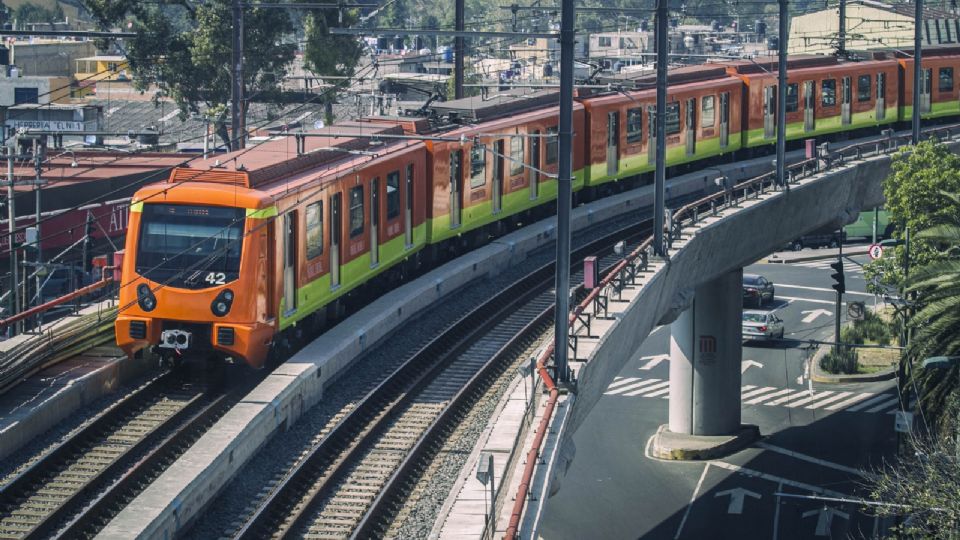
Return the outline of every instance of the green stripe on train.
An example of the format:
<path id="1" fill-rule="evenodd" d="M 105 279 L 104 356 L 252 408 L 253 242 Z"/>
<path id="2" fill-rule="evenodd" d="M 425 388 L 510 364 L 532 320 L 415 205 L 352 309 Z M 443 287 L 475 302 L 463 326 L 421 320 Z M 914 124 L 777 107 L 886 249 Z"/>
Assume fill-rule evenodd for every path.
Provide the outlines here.
<path id="1" fill-rule="evenodd" d="M 401 235 L 381 244 L 379 250 L 379 264 L 375 267 L 371 267 L 371 257 L 369 252 L 341 266 L 340 275 L 340 286 L 331 289 L 331 278 L 329 272 L 297 289 L 297 298 L 298 306 L 295 312 L 287 314 L 284 298 L 280 303 L 280 329 L 283 330 L 313 313 L 327 304 L 359 286 L 409 256 L 423 248 L 426 243 L 426 223 L 413 228 L 412 246 L 405 246 L 405 235 Z M 329 251 L 320 256 L 329 261 Z"/>
<path id="2" fill-rule="evenodd" d="M 960 100 L 941 102 L 931 104 L 931 111 L 921 115 L 922 119 L 935 118 L 954 115 L 960 115 Z M 912 119 L 913 113 L 913 108 L 911 104 L 900 108 L 900 118 L 905 121 Z"/>
<path id="3" fill-rule="evenodd" d="M 851 114 L 851 124 L 841 125 L 841 119 L 839 115 L 826 118 L 818 118 L 815 122 L 815 129 L 806 131 L 804 121 L 788 123 L 787 128 L 787 140 L 793 140 L 814 137 L 820 135 L 861 128 L 893 123 L 898 120 L 896 107 L 887 107 L 884 120 L 877 121 L 874 108 L 869 111 Z M 776 136 L 768 138 L 764 137 L 764 128 L 749 130 L 747 137 L 747 148 L 775 144 Z"/>
<path id="4" fill-rule="evenodd" d="M 667 148 L 666 165 L 673 166 L 703 159 L 735 151 L 741 147 L 741 137 L 739 132 L 734 132 L 729 135 L 727 147 L 721 148 L 719 136 L 697 141 L 695 153 L 687 156 L 685 143 Z M 587 170 L 587 185 L 593 186 L 619 179 L 654 170 L 656 164 L 648 160 L 648 154 L 646 150 L 639 153 L 623 157 L 619 160 L 617 173 L 612 175 L 607 173 L 607 163 L 591 164 Z"/>

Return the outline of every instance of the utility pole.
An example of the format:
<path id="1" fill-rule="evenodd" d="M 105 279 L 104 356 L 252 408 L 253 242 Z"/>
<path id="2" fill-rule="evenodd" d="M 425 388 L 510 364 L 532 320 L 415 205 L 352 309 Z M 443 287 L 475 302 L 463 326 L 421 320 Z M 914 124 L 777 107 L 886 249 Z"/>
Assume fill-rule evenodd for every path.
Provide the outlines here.
<path id="1" fill-rule="evenodd" d="M 570 217 L 572 202 L 572 128 L 574 33 L 575 10 L 573 0 L 562 0 L 561 9 L 560 50 L 560 91 L 558 141 L 559 160 L 558 168 L 557 223 L 556 294 L 554 353 L 557 381 L 565 383 L 569 381 L 568 352 L 570 281 Z"/>
<path id="2" fill-rule="evenodd" d="M 461 33 L 464 32 L 465 24 L 465 0 L 456 0 L 455 5 L 455 29 L 458 34 L 454 40 L 454 52 L 455 60 L 454 73 L 455 99 L 460 99 L 464 97 L 464 67 L 465 39 Z"/>
<path id="3" fill-rule="evenodd" d="M 16 224 L 15 220 L 14 163 L 16 152 L 16 137 L 11 133 L 7 150 L 8 174 L 7 195 L 8 217 L 8 240 L 10 271 L 11 310 L 10 317 L 20 313 L 19 282 L 17 259 L 17 251 L 15 247 L 15 234 Z M 20 327 L 19 322 L 10 327 L 11 337 L 17 334 Z"/>
<path id="4" fill-rule="evenodd" d="M 923 0 L 915 0 L 914 62 L 913 93 L 912 142 L 913 146 L 920 143 L 921 110 L 920 112 L 921 102 L 920 98 L 922 93 L 924 81 L 922 70 L 922 34 L 923 12 Z"/>
<path id="5" fill-rule="evenodd" d="M 846 0 L 839 0 L 839 19 L 838 42 L 837 53 L 839 57 L 846 57 Z"/>
<path id="6" fill-rule="evenodd" d="M 788 0 L 779 0 L 779 32 L 777 108 L 776 170 L 777 182 L 783 189 L 790 189 L 786 177 L 785 156 L 786 130 L 787 61 L 788 31 Z"/>
<path id="7" fill-rule="evenodd" d="M 237 150 L 243 148 L 245 144 L 244 129 L 242 115 L 243 89 L 243 24 L 242 5 L 241 0 L 232 0 L 232 17 L 233 21 L 232 30 L 232 54 L 231 75 L 232 81 L 231 90 L 231 123 L 232 137 L 231 150 Z"/>
<path id="8" fill-rule="evenodd" d="M 842 298 L 845 291 L 845 281 L 842 256 L 843 249 L 843 229 L 841 226 L 838 244 L 838 250 L 836 266 L 834 267 L 840 276 L 838 284 L 834 286 L 836 290 L 835 306 L 834 337 L 834 352 L 838 354 L 841 352 L 840 341 L 841 343 L 841 320 Z"/>
<path id="9" fill-rule="evenodd" d="M 34 226 L 36 238 L 35 243 L 37 268 L 35 285 L 38 304 L 43 303 L 41 292 L 41 278 L 39 270 L 42 264 L 41 225 L 41 203 L 42 181 L 41 177 L 43 156 L 42 147 L 39 143 L 39 139 L 35 140 L 34 155 L 34 161 L 36 177 L 35 180 L 35 221 Z M 40 315 L 37 322 L 42 321 L 42 315 Z"/>
<path id="10" fill-rule="evenodd" d="M 656 11 L 656 26 L 655 30 L 657 55 L 656 76 L 656 108 L 655 115 L 656 141 L 654 211 L 654 254 L 658 256 L 666 256 L 663 234 L 665 215 L 665 158 L 666 151 L 665 124 L 667 80 L 668 32 L 668 13 L 667 0 L 657 0 Z"/>

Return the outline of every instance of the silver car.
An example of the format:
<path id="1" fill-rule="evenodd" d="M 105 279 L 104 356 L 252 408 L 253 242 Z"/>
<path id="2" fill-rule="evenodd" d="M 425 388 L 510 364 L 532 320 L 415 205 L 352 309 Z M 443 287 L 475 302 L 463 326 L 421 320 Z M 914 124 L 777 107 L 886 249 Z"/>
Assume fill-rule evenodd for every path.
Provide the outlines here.
<path id="1" fill-rule="evenodd" d="M 784 325 L 782 320 L 773 312 L 757 310 L 744 310 L 742 317 L 742 337 L 746 340 L 767 340 L 777 338 L 783 338 L 784 334 Z"/>

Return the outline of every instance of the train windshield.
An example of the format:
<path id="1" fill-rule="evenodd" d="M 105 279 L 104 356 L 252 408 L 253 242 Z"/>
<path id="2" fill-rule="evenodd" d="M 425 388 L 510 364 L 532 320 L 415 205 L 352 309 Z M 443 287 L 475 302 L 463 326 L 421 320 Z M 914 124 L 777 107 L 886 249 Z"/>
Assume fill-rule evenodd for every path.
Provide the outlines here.
<path id="1" fill-rule="evenodd" d="M 186 205 L 156 204 L 143 204 L 136 264 L 136 269 L 139 274 L 151 280 L 175 287 L 202 288 L 223 284 L 238 278 L 241 258 L 245 209 Z"/>

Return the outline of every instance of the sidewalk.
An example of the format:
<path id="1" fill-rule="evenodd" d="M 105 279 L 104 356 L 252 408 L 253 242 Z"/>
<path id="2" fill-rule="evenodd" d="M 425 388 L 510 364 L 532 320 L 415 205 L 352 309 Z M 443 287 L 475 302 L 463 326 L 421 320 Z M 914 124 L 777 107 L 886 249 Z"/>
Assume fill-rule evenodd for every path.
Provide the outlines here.
<path id="1" fill-rule="evenodd" d="M 830 259 L 836 259 L 839 248 L 807 248 L 799 251 L 783 251 L 773 253 L 761 262 L 790 264 L 800 262 Z M 843 256 L 863 255 L 868 254 L 869 244 L 843 245 Z"/>

